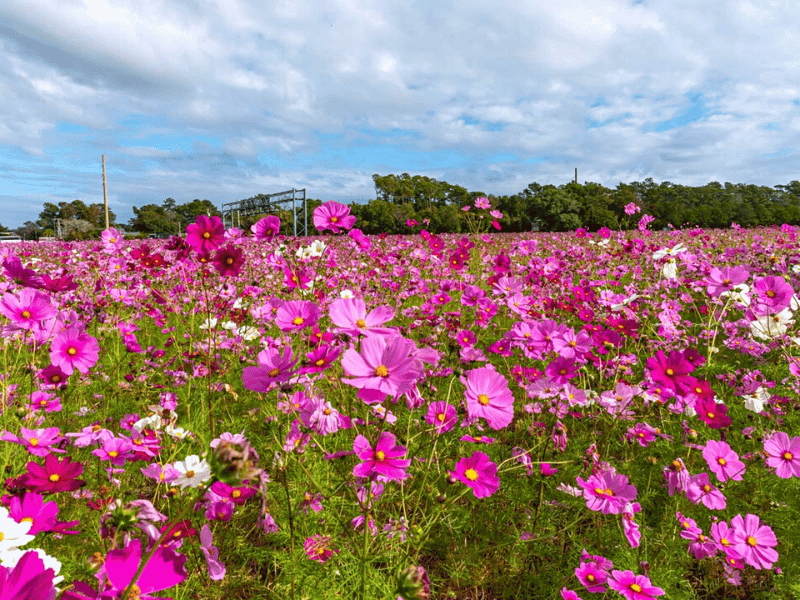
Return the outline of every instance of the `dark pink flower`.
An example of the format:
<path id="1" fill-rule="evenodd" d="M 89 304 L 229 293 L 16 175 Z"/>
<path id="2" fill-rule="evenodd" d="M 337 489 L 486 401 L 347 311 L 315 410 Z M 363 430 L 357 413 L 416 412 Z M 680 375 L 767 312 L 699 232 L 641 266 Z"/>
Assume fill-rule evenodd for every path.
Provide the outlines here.
<path id="1" fill-rule="evenodd" d="M 9 513 L 14 520 L 20 523 L 24 520 L 31 521 L 31 527 L 27 534 L 34 535 L 40 532 L 53 530 L 56 524 L 56 520 L 59 509 L 55 501 L 44 502 L 43 496 L 35 492 L 27 491 L 21 499 L 18 497 L 12 497 L 9 507 Z"/>
<path id="2" fill-rule="evenodd" d="M 758 303 L 757 312 L 760 314 L 775 314 L 790 306 L 791 300 L 794 294 L 794 290 L 786 281 L 782 276 L 769 276 L 758 279 L 754 283 L 752 292 L 757 296 Z"/>
<path id="3" fill-rule="evenodd" d="M 430 404 L 426 417 L 426 422 L 430 425 L 434 426 L 436 433 L 441 434 L 450 430 L 456 425 L 458 418 L 456 409 L 451 405 L 442 401 L 437 401 Z"/>
<path id="4" fill-rule="evenodd" d="M 388 432 L 382 432 L 374 448 L 370 444 L 368 440 L 362 435 L 357 436 L 354 442 L 353 449 L 355 453 L 362 462 L 354 467 L 353 472 L 354 476 L 367 478 L 374 475 L 392 481 L 401 481 L 408 476 L 407 470 L 412 460 L 400 458 L 406 455 L 407 451 L 406 447 L 397 444 L 395 436 Z"/>
<path id="5" fill-rule="evenodd" d="M 694 370 L 694 365 L 684 357 L 682 352 L 672 351 L 667 358 L 663 351 L 659 350 L 654 357 L 648 359 L 646 365 L 649 371 L 650 378 L 656 383 L 677 393 L 684 393 L 689 390 L 697 380 L 689 374 Z"/>
<path id="6" fill-rule="evenodd" d="M 187 226 L 186 231 L 186 242 L 197 252 L 201 254 L 207 254 L 212 250 L 221 245 L 225 239 L 225 228 L 220 218 L 216 216 L 210 217 L 203 215 L 198 215 L 194 223 Z"/>
<path id="7" fill-rule="evenodd" d="M 471 488 L 476 498 L 482 498 L 492 496 L 499 488 L 500 481 L 497 472 L 497 465 L 489 459 L 488 455 L 479 451 L 475 451 L 471 456 L 460 459 L 456 464 L 455 471 L 448 472 L 454 477 Z"/>
<path id="8" fill-rule="evenodd" d="M 334 234 L 339 233 L 340 229 L 348 230 L 354 226 L 357 217 L 350 215 L 350 208 L 343 204 L 333 201 L 329 201 L 314 209 L 313 214 L 313 221 L 316 228 L 321 232 L 328 230 L 332 231 Z"/>
<path id="9" fill-rule="evenodd" d="M 216 252 L 213 259 L 213 264 L 218 273 L 224 277 L 230 276 L 234 277 L 238 276 L 245 261 L 242 250 L 230 244 L 228 244 Z"/>
<path id="10" fill-rule="evenodd" d="M 692 503 L 697 504 L 701 502 L 710 510 L 724 510 L 726 506 L 726 500 L 724 495 L 716 487 L 711 484 L 707 473 L 700 473 L 690 478 L 685 492 L 687 497 Z"/>
<path id="11" fill-rule="evenodd" d="M 280 219 L 276 216 L 271 215 L 261 219 L 251 226 L 250 230 L 253 233 L 256 240 L 269 240 L 280 233 Z"/>
<path id="12" fill-rule="evenodd" d="M 244 387 L 250 390 L 266 393 L 276 386 L 288 381 L 295 373 L 294 368 L 297 364 L 291 346 L 286 345 L 283 350 L 272 348 L 266 348 L 259 353 L 257 358 L 258 362 L 258 367 L 245 367 L 242 375 Z"/>
<path id="13" fill-rule="evenodd" d="M 5 293 L 0 301 L 0 312 L 10 320 L 13 326 L 27 330 L 32 330 L 41 326 L 42 321 L 54 318 L 57 313 L 57 308 L 48 296 L 34 289 L 25 288 L 19 291 L 18 296 L 9 292 Z"/>
<path id="14" fill-rule="evenodd" d="M 84 481 L 76 478 L 84 471 L 81 463 L 72 462 L 69 456 L 65 456 L 61 462 L 52 454 L 48 454 L 43 461 L 45 465 L 41 466 L 34 462 L 27 463 L 27 472 L 20 476 L 20 483 L 29 490 L 44 493 L 54 493 L 64 491 L 73 491 L 85 485 Z"/>

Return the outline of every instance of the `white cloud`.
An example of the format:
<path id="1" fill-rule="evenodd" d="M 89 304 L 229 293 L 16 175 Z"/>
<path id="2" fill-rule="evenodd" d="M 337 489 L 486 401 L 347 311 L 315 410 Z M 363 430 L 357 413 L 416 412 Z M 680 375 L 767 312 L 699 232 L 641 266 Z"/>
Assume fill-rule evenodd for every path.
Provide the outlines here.
<path id="1" fill-rule="evenodd" d="M 23 162 L 26 156 L 52 157 L 68 148 L 76 163 L 106 152 L 109 164 L 118 164 L 119 202 L 175 196 L 177 188 L 202 197 L 268 192 L 267 185 L 315 185 L 314 196 L 369 197 L 374 193 L 371 175 L 380 164 L 396 172 L 415 171 L 487 192 L 515 193 L 532 181 L 562 183 L 577 165 L 580 178 L 610 184 L 648 177 L 696 185 L 715 179 L 776 185 L 797 178 L 797 143 L 800 118 L 797 47 L 800 10 L 789 3 L 744 0 L 726 5 L 679 0 L 663 3 L 616 0 L 567 0 L 559 3 L 500 0 L 490 6 L 479 0 L 288 0 L 266 3 L 254 0 L 23 0 L 0 4 L 0 98 L 5 114 L 0 126 L 0 145 Z M 79 174 L 59 169 L 49 193 L 75 197 L 91 192 Z M 182 140 L 174 149 L 148 141 L 148 135 Z M 22 178 L 16 187 L 33 197 L 29 179 Z M 517 156 L 520 161 L 486 159 L 497 153 Z M 79 131 L 64 131 L 63 123 L 86 127 Z M 447 154 L 448 162 L 437 169 L 435 161 Z M 193 148 L 190 140 L 204 141 L 204 149 Z"/>

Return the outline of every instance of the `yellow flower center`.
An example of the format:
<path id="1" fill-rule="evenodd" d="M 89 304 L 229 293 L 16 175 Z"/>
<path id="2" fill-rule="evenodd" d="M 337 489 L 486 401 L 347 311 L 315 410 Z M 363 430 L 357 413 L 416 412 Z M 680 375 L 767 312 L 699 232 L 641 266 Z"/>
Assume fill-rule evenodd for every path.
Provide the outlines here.
<path id="1" fill-rule="evenodd" d="M 445 415 L 444 413 L 441 413 L 437 414 L 436 418 L 440 423 L 445 421 L 446 416 Z"/>
<path id="2" fill-rule="evenodd" d="M 636 593 L 640 593 L 642 589 L 641 586 L 635 583 L 634 583 L 630 585 L 630 589 L 634 592 Z"/>
<path id="3" fill-rule="evenodd" d="M 484 394 L 480 394 L 478 397 L 478 401 L 482 406 L 486 406 L 490 403 L 490 399 L 488 395 Z"/>
<path id="4" fill-rule="evenodd" d="M 304 323 L 304 319 L 303 318 L 298 316 L 299 317 L 295 317 L 292 321 L 292 323 L 296 326 L 302 325 Z"/>
<path id="5" fill-rule="evenodd" d="M 667 368 L 665 372 L 668 376 L 673 376 L 674 374 L 674 370 L 671 368 Z"/>
<path id="6" fill-rule="evenodd" d="M 77 349 L 73 347 L 69 347 L 71 348 L 68 348 L 67 353 L 71 356 L 73 356 L 77 354 Z"/>
<path id="7" fill-rule="evenodd" d="M 378 461 L 382 461 L 384 460 L 386 456 L 384 452 L 380 450 L 375 453 L 375 456 Z"/>
<path id="8" fill-rule="evenodd" d="M 22 519 L 21 519 L 20 523 L 24 522 L 33 523 L 33 519 L 30 517 L 26 517 Z"/>
<path id="9" fill-rule="evenodd" d="M 355 324 L 359 328 L 365 328 L 366 326 L 366 324 L 364 320 L 362 319 L 358 319 Z"/>
<path id="10" fill-rule="evenodd" d="M 721 538 L 720 540 L 720 544 L 726 547 L 730 545 L 730 541 L 726 538 Z"/>
<path id="11" fill-rule="evenodd" d="M 711 489 L 710 485 L 706 484 L 701 487 L 701 489 L 706 493 L 707 493 L 711 491 Z"/>
<path id="12" fill-rule="evenodd" d="M 338 222 L 338 218 L 334 216 L 330 218 L 330 220 L 332 223 L 336 223 Z"/>
<path id="13" fill-rule="evenodd" d="M 715 417 L 715 413 L 711 412 L 708 412 L 707 415 L 708 418 L 713 419 Z"/>
<path id="14" fill-rule="evenodd" d="M 207 231 L 202 234 L 202 238 L 209 239 L 211 236 L 210 232 Z"/>
<path id="15" fill-rule="evenodd" d="M 32 446 L 38 446 L 39 441 L 38 440 L 37 438 L 32 438 L 29 440 L 29 444 Z"/>
<path id="16" fill-rule="evenodd" d="M 746 540 L 746 542 L 749 546 L 754 547 L 756 546 L 758 542 L 756 538 L 752 536 L 748 536 Z"/>
<path id="17" fill-rule="evenodd" d="M 239 498 L 241 495 L 241 491 L 239 490 L 233 490 L 231 493 L 232 498 Z"/>
<path id="18" fill-rule="evenodd" d="M 48 477 L 49 481 L 54 483 L 59 481 L 60 480 L 60 476 L 59 475 L 54 473 L 55 474 L 52 474 Z"/>
<path id="19" fill-rule="evenodd" d="M 476 481 L 478 478 L 478 474 L 476 470 L 471 468 L 465 470 L 464 474 L 467 479 L 471 481 Z"/>
<path id="20" fill-rule="evenodd" d="M 776 294 L 775 293 L 773 290 L 769 290 L 766 292 L 766 296 L 770 298 L 774 298 Z"/>
<path id="21" fill-rule="evenodd" d="M 785 452 L 784 452 L 782 456 L 783 458 L 784 459 L 788 461 L 793 459 L 793 455 L 791 452 L 787 451 Z"/>
<path id="22" fill-rule="evenodd" d="M 185 474 L 186 477 L 188 478 L 192 478 L 195 476 L 195 472 L 192 470 L 187 470 Z"/>
<path id="23" fill-rule="evenodd" d="M 718 464 L 722 465 L 720 466 L 724 466 L 727 464 L 725 459 L 723 458 L 718 458 Z"/>
<path id="24" fill-rule="evenodd" d="M 112 457 L 113 458 L 118 456 L 120 454 L 116 451 L 113 450 L 108 453 L 110 457 Z"/>
<path id="25" fill-rule="evenodd" d="M 319 367 L 324 365 L 325 363 L 324 359 L 317 359 L 319 360 L 315 361 L 315 366 Z"/>
<path id="26" fill-rule="evenodd" d="M 382 377 L 387 377 L 388 375 L 388 371 L 387 367 L 383 365 L 379 365 L 375 370 L 375 376 Z"/>
<path id="27" fill-rule="evenodd" d="M 31 313 L 27 310 L 23 310 L 21 314 L 23 318 L 28 319 L 31 317 Z"/>
<path id="28" fill-rule="evenodd" d="M 228 265 L 232 265 L 234 261 L 235 260 L 231 257 L 227 257 L 225 260 L 225 263 Z"/>
<path id="29" fill-rule="evenodd" d="M 268 375 L 273 378 L 278 376 L 279 375 L 281 371 L 277 368 L 274 368 L 268 372 Z"/>

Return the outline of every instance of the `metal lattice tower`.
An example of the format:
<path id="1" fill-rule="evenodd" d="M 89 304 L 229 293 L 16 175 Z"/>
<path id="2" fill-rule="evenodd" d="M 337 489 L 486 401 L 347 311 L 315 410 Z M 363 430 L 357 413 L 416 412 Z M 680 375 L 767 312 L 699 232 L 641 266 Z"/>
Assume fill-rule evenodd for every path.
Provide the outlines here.
<path id="1" fill-rule="evenodd" d="M 280 209 L 291 211 L 293 218 L 293 232 L 295 236 L 306 236 L 308 230 L 307 225 L 308 215 L 306 193 L 305 189 L 294 189 L 266 195 L 260 194 L 250 198 L 222 204 L 222 219 L 226 227 L 232 227 L 235 219 L 239 224 L 242 218 L 263 214 L 273 214 Z"/>

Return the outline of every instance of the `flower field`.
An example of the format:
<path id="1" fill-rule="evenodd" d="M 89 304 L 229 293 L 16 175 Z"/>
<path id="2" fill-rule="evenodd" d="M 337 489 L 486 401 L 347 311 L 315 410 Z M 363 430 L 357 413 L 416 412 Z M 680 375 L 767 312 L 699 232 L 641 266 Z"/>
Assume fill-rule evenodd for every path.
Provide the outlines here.
<path id="1" fill-rule="evenodd" d="M 284 238 L 275 217 L 263 218 L 248 231 L 226 230 L 218 218 L 200 216 L 182 238 L 129 242 L 110 229 L 99 242 L 18 244 L 0 248 L 0 324 L 2 328 L 0 444 L 5 472 L 0 521 L 0 599 L 281 598 L 501 599 L 800 598 L 800 417 L 800 333 L 794 315 L 800 308 L 800 250 L 796 228 L 648 231 L 646 214 L 635 231 L 509 234 L 480 232 L 479 226 L 501 228 L 502 215 L 480 198 L 471 209 L 476 230 L 471 235 L 433 235 L 412 222 L 407 236 L 364 236 L 345 205 L 329 202 L 315 210 L 316 238 Z"/>

